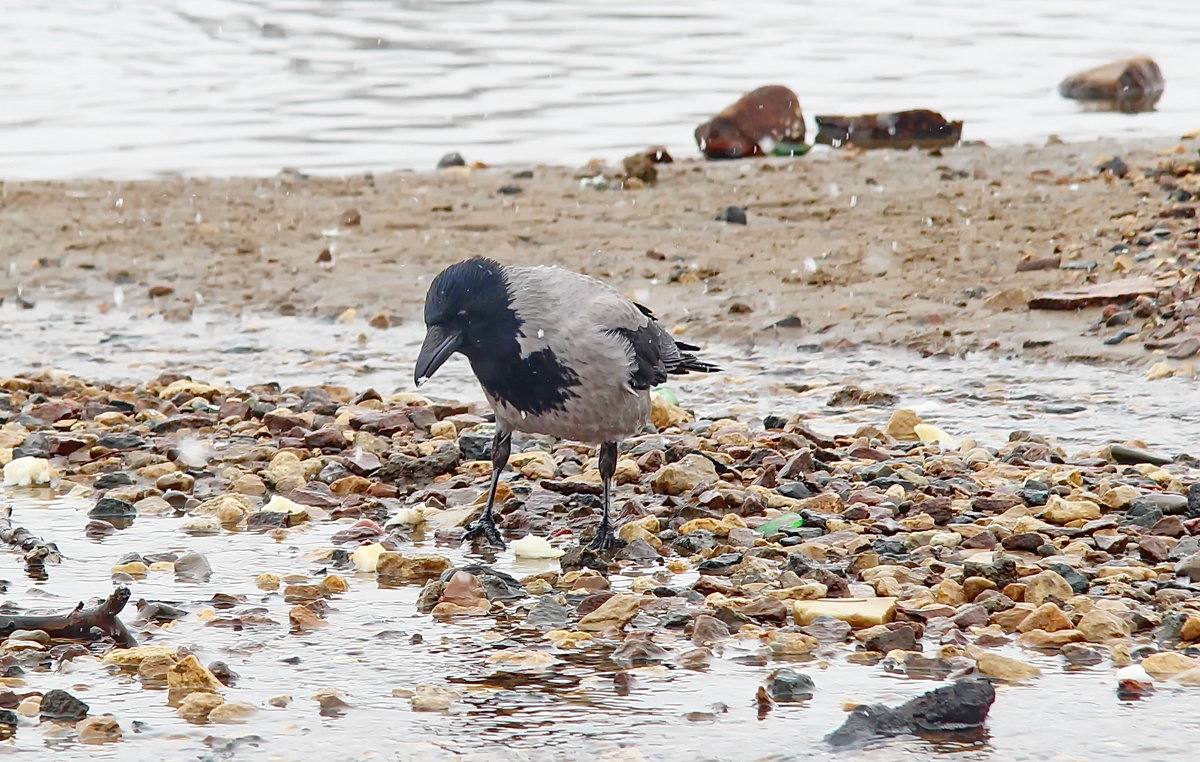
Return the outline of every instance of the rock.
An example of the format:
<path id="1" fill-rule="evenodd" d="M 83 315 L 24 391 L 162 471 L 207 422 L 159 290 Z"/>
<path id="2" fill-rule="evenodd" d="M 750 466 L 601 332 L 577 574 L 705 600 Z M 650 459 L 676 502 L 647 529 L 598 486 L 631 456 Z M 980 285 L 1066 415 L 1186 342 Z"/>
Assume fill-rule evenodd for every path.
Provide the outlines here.
<path id="1" fill-rule="evenodd" d="M 1123 639 L 1129 636 L 1129 627 L 1124 620 L 1103 609 L 1094 608 L 1081 618 L 1075 628 L 1082 632 L 1087 642 L 1102 643 L 1116 639 Z"/>
<path id="2" fill-rule="evenodd" d="M 289 622 L 293 632 L 307 632 L 327 626 L 329 624 L 323 618 L 311 609 L 303 605 L 298 605 L 289 610 Z"/>
<path id="3" fill-rule="evenodd" d="M 225 702 L 223 697 L 213 693 L 197 692 L 186 696 L 180 700 L 176 712 L 186 721 L 195 724 L 199 724 L 207 722 L 212 711 Z"/>
<path id="4" fill-rule="evenodd" d="M 1047 570 L 1027 579 L 1024 600 L 1036 607 L 1040 606 L 1048 601 L 1057 601 L 1065 604 L 1075 593 L 1071 586 L 1063 576 L 1054 571 Z"/>
<path id="5" fill-rule="evenodd" d="M 765 686 L 771 698 L 776 701 L 787 702 L 811 699 L 815 692 L 815 684 L 809 676 L 789 668 L 784 667 L 775 670 L 768 675 Z"/>
<path id="6" fill-rule="evenodd" d="M 1090 666 L 1098 664 L 1102 662 L 1104 657 L 1100 652 L 1093 647 L 1077 643 L 1070 643 L 1062 646 L 1061 652 L 1069 664 L 1075 666 Z"/>
<path id="7" fill-rule="evenodd" d="M 1054 564 L 1047 567 L 1052 571 L 1060 575 L 1069 585 L 1074 593 L 1078 595 L 1086 594 L 1090 588 L 1090 584 L 1087 578 L 1077 570 L 1065 564 Z"/>
<path id="8" fill-rule="evenodd" d="M 1200 668 L 1200 662 L 1175 651 L 1166 651 L 1149 655 L 1139 663 L 1147 672 L 1154 676 L 1168 676 L 1186 672 L 1193 669 Z"/>
<path id="9" fill-rule="evenodd" d="M 883 705 L 861 705 L 855 708 L 842 726 L 826 737 L 826 741 L 835 746 L 859 745 L 876 738 L 908 734 L 941 733 L 968 730 L 982 725 L 995 698 L 995 691 L 989 681 L 980 679 L 964 679 L 921 695 L 896 708 L 890 708 Z"/>
<path id="10" fill-rule="evenodd" d="M 1022 661 L 988 651 L 982 651 L 976 660 L 978 672 L 987 677 L 1008 681 L 1021 681 L 1040 676 L 1041 670 L 1035 666 Z"/>
<path id="11" fill-rule="evenodd" d="M 820 115 L 815 118 L 818 130 L 815 142 L 836 147 L 853 146 L 864 149 L 883 148 L 908 149 L 914 146 L 927 149 L 952 146 L 958 143 L 961 137 L 963 123 L 959 121 L 948 122 L 940 113 L 922 109 L 882 114 L 877 113 L 851 116 Z"/>
<path id="12" fill-rule="evenodd" d="M 202 554 L 189 550 L 174 561 L 174 572 L 177 580 L 187 582 L 207 582 L 212 574 L 212 570 L 206 557 Z"/>
<path id="13" fill-rule="evenodd" d="M 165 646 L 139 646 L 131 648 L 116 648 L 105 654 L 102 658 L 103 663 L 126 668 L 136 668 L 145 660 L 149 658 L 167 658 L 174 662 L 176 651 L 173 647 Z"/>
<path id="14" fill-rule="evenodd" d="M 167 674 L 167 685 L 172 696 L 179 698 L 197 692 L 219 693 L 224 689 L 224 685 L 193 655 L 188 655 L 170 668 Z"/>
<path id="15" fill-rule="evenodd" d="M 1176 564 L 1175 571 L 1176 575 L 1186 577 L 1192 582 L 1196 582 L 1200 581 L 1200 553 L 1196 553 L 1181 560 Z"/>
<path id="16" fill-rule="evenodd" d="M 747 225 L 748 222 L 747 211 L 745 207 L 730 205 L 717 214 L 714 220 L 725 222 L 730 224 Z"/>
<path id="17" fill-rule="evenodd" d="M 819 647 L 820 643 L 815 637 L 799 632 L 795 632 L 779 629 L 769 631 L 766 638 L 766 644 L 773 654 L 791 656 L 810 653 Z"/>
<path id="18" fill-rule="evenodd" d="M 259 711 L 254 705 L 247 702 L 237 701 L 229 701 L 212 708 L 207 717 L 209 722 L 219 724 L 244 724 L 254 717 Z"/>
<path id="19" fill-rule="evenodd" d="M 1057 292 L 1036 294 L 1029 302 L 1030 309 L 1056 310 L 1076 310 L 1088 307 L 1129 301 L 1141 296 L 1152 296 L 1158 291 L 1153 279 L 1148 277 L 1137 277 L 1068 289 Z"/>
<path id="20" fill-rule="evenodd" d="M 771 149 L 762 147 L 763 141 L 791 143 L 803 143 L 806 129 L 798 97 L 789 88 L 779 85 L 769 85 L 751 91 L 708 121 L 698 126 L 694 134 L 699 149 L 708 159 L 732 159 L 764 155 Z"/>
<path id="21" fill-rule="evenodd" d="M 695 618 L 691 638 L 694 645 L 701 646 L 708 646 L 722 641 L 731 635 L 729 627 L 715 617 L 702 613 Z"/>
<path id="22" fill-rule="evenodd" d="M 1181 638 L 1186 641 L 1192 642 L 1200 640 L 1200 615 L 1192 614 L 1187 616 L 1186 620 L 1182 624 L 1180 634 Z"/>
<path id="23" fill-rule="evenodd" d="M 844 598 L 813 600 L 801 600 L 793 602 L 793 619 L 798 625 L 805 626 L 810 624 L 820 616 L 827 616 L 841 620 L 856 628 L 863 628 L 891 622 L 895 613 L 897 599 L 893 597 L 881 597 L 864 599 Z"/>
<path id="24" fill-rule="evenodd" d="M 711 484 L 719 481 L 716 469 L 712 462 L 704 456 L 692 453 L 676 462 L 664 466 L 651 478 L 651 485 L 656 493 L 670 495 L 684 495 L 690 493 L 698 484 Z"/>
<path id="25" fill-rule="evenodd" d="M 598 631 L 612 628 L 620 629 L 636 615 L 639 610 L 641 602 L 640 596 L 625 594 L 617 594 L 605 601 L 601 606 L 582 618 L 579 623 L 579 629 L 586 631 Z"/>
<path id="26" fill-rule="evenodd" d="M 461 700 L 461 695 L 455 690 L 448 687 L 425 684 L 419 684 L 410 700 L 414 711 L 444 711 L 448 709 L 455 703 Z"/>
<path id="27" fill-rule="evenodd" d="M 86 744 L 94 744 L 115 743 L 122 740 L 122 731 L 116 719 L 109 714 L 96 717 L 92 717 L 81 720 L 75 726 L 79 742 Z"/>
<path id="28" fill-rule="evenodd" d="M 1087 102 L 1099 102 L 1109 104 L 1118 110 L 1126 112 L 1151 111 L 1163 94 L 1165 83 L 1161 70 L 1153 59 L 1146 57 L 1136 57 L 1114 61 L 1070 75 L 1059 84 L 1058 91 L 1063 98 Z"/>
<path id="29" fill-rule="evenodd" d="M 405 555 L 392 551 L 385 551 L 379 555 L 376 568 L 377 575 L 380 579 L 407 582 L 423 582 L 438 577 L 453 566 L 450 560 L 440 555 L 428 553 L 414 553 Z"/>
<path id="30" fill-rule="evenodd" d="M 636 632 L 628 635 L 619 647 L 611 653 L 610 660 L 625 667 L 629 667 L 660 663 L 671 657 L 671 652 L 655 643 L 652 639 L 652 634 L 647 632 Z"/>
<path id="31" fill-rule="evenodd" d="M 917 641 L 916 630 L 910 626 L 897 626 L 893 629 L 888 629 L 873 635 L 863 643 L 868 650 L 887 654 L 893 650 L 910 651 L 920 650 Z"/>
<path id="32" fill-rule="evenodd" d="M 915 427 L 925 422 L 912 410 L 902 408 L 892 412 L 884 432 L 897 441 L 906 442 L 916 442 L 920 440 Z"/>
<path id="33" fill-rule="evenodd" d="M 1088 500 L 1078 500 L 1068 501 L 1056 495 L 1051 497 L 1040 517 L 1044 521 L 1059 525 L 1065 525 L 1075 521 L 1088 521 L 1100 518 L 1102 512 L 1098 504 Z"/>
<path id="34" fill-rule="evenodd" d="M 45 693 L 42 697 L 40 714 L 42 719 L 63 722 L 76 723 L 86 718 L 90 706 L 62 689 L 53 689 Z"/>
<path id="35" fill-rule="evenodd" d="M 344 693 L 336 688 L 321 688 L 313 695 L 313 699 L 318 702 L 321 714 L 325 716 L 334 716 L 342 714 L 344 710 L 350 708 L 351 704 L 347 701 Z"/>
<path id="36" fill-rule="evenodd" d="M 440 170 L 452 167 L 465 167 L 466 163 L 461 154 L 457 152 L 451 152 L 442 156 L 437 163 L 436 168 Z"/>
<path id="37" fill-rule="evenodd" d="M 1037 629 L 1049 632 L 1072 629 L 1072 622 L 1058 606 L 1050 602 L 1046 602 L 1027 615 L 1017 626 L 1018 632 L 1027 633 Z"/>
<path id="38" fill-rule="evenodd" d="M 115 498 L 106 497 L 99 500 L 96 504 L 87 514 L 89 518 L 100 518 L 108 520 L 115 519 L 131 519 L 136 517 L 137 511 L 131 503 Z"/>
<path id="39" fill-rule="evenodd" d="M 485 592 L 477 577 L 465 571 L 459 570 L 454 572 L 446 583 L 439 598 L 439 603 L 449 603 L 468 608 L 478 608 L 482 603 L 485 607 L 488 603 Z"/>
<path id="40" fill-rule="evenodd" d="M 570 620 L 570 616 L 567 610 L 552 595 L 543 595 L 529 612 L 525 620 L 527 624 L 543 631 L 560 628 L 566 625 Z"/>
<path id="41" fill-rule="evenodd" d="M 1172 458 L 1122 444 L 1114 444 L 1109 446 L 1109 456 L 1115 463 L 1131 465 L 1146 463 L 1157 465 L 1164 465 L 1174 462 Z M 1183 496 L 1186 504 L 1186 497 Z"/>
<path id="42" fill-rule="evenodd" d="M 844 642 L 852 630 L 851 626 L 842 620 L 832 617 L 823 615 L 818 616 L 805 626 L 801 628 L 804 633 L 809 635 L 824 643 L 837 643 Z"/>

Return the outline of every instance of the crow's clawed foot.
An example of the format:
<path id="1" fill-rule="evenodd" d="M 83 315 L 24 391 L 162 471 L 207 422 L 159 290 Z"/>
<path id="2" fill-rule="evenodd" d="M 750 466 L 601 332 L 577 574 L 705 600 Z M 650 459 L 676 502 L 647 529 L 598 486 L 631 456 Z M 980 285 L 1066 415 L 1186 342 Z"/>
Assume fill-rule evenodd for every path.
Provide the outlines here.
<path id="1" fill-rule="evenodd" d="M 610 524 L 603 522 L 598 527 L 595 536 L 587 547 L 591 550 L 598 552 L 607 552 L 615 548 L 618 544 L 618 540 Z"/>
<path id="2" fill-rule="evenodd" d="M 507 546 L 493 520 L 486 520 L 481 518 L 468 528 L 463 539 L 475 543 L 483 543 L 498 549 L 503 549 Z"/>

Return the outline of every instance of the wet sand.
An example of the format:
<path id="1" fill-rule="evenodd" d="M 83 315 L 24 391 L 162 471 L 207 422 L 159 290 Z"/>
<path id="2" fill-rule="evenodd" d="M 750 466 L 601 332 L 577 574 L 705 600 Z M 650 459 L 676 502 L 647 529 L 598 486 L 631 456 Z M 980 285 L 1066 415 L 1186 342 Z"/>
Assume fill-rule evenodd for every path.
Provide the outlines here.
<path id="1" fill-rule="evenodd" d="M 1095 335 L 1083 335 L 1101 311 L 1030 311 L 1024 305 L 1030 294 L 1151 273 L 1164 286 L 1175 283 L 1184 264 L 1177 261 L 1194 219 L 1165 217 L 1174 206 L 1154 168 L 1169 166 L 1177 187 L 1200 191 L 1200 175 L 1173 176 L 1195 158 L 1200 142 L 1193 137 L 1133 144 L 1085 143 L 1016 147 L 963 146 L 934 156 L 924 152 L 815 152 L 804 158 L 713 163 L 689 160 L 659 166 L 659 182 L 645 189 L 589 188 L 578 168 L 541 166 L 311 178 L 293 170 L 270 178 L 173 178 L 136 182 L 5 182 L 0 207 L 8 272 L 4 298 L 77 303 L 90 310 L 124 309 L 185 320 L 197 307 L 232 314 L 257 313 L 333 317 L 352 309 L 378 326 L 420 322 L 420 304 L 431 275 L 455 260 L 484 254 L 511 263 L 564 265 L 604 279 L 654 308 L 663 320 L 690 337 L 733 343 L 838 346 L 855 343 L 903 346 L 926 353 L 982 351 L 1014 356 L 1150 365 L 1162 359 L 1135 340 L 1107 346 Z M 1021 259 L 1057 256 L 1067 266 L 1095 268 L 1016 271 Z M 728 204 L 748 207 L 749 225 L 733 225 L 714 219 Z M 1131 169 L 1123 180 L 1096 169 L 1098 162 L 1119 154 Z M 1145 247 L 1133 243 L 1162 225 L 1169 230 Z M 771 327 L 788 316 L 799 317 L 801 327 Z M 1135 244 L 1122 262 L 1113 246 Z M 498 193 L 502 186 L 519 186 L 520 193 Z"/>

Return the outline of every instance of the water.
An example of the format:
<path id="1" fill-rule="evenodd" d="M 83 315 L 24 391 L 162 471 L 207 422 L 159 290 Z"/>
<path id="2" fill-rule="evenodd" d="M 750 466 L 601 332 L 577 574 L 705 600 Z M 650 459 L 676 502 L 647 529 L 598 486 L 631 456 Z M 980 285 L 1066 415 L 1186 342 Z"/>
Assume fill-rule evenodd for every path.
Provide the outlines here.
<path id="1" fill-rule="evenodd" d="M 1026 686 L 1001 688 L 983 737 L 955 741 L 894 740 L 864 751 L 833 753 L 819 739 L 842 722 L 844 699 L 895 704 L 938 685 L 847 663 L 838 650 L 830 659 L 798 663 L 819 686 L 815 699 L 757 715 L 753 694 L 768 672 L 786 662 L 754 660 L 755 644 L 729 645 L 705 672 L 672 668 L 637 670 L 632 693 L 619 696 L 610 679 L 618 668 L 595 650 L 557 651 L 550 672 L 500 675 L 486 662 L 496 640 L 513 639 L 542 649 L 544 641 L 488 617 L 442 623 L 415 611 L 418 587 L 380 588 L 371 574 L 350 575 L 351 591 L 333 599 L 328 628 L 300 635 L 288 633 L 288 604 L 254 587 L 261 571 L 321 577 L 331 536 L 346 522 L 318 522 L 280 542 L 252 531 L 193 537 L 180 531 L 181 517 L 144 516 L 113 536 L 90 540 L 84 533 L 90 502 L 58 496 L 49 490 L 0 488 L 17 523 L 58 544 L 66 560 L 41 581 L 25 578 L 15 554 L 3 552 L 8 599 L 25 606 L 61 609 L 111 590 L 108 570 L 126 553 L 196 550 L 209 556 L 215 575 L 208 583 L 177 583 L 169 573 L 154 572 L 133 583 L 134 599 L 166 600 L 193 615 L 142 640 L 195 648 L 202 661 L 223 660 L 242 676 L 228 697 L 266 707 L 268 698 L 286 693 L 295 700 L 287 709 L 265 708 L 246 726 L 190 726 L 176 718 L 163 693 L 83 659 L 56 673 L 33 673 L 27 689 L 66 688 L 91 704 L 92 712 L 116 714 L 127 736 L 118 747 L 82 747 L 24 722 L 11 748 L 37 759 L 51 747 L 58 759 L 294 759 L 301 743 L 305 759 L 510 759 L 919 760 L 943 754 L 962 760 L 1184 759 L 1180 751 L 1200 744 L 1200 724 L 1193 717 L 1194 689 L 1166 687 L 1140 704 L 1117 701 L 1110 668 L 1063 671 L 1060 659 L 1010 652 L 1037 663 L 1046 674 Z M 709 353 L 728 367 L 727 373 L 679 384 L 679 395 L 703 415 L 732 411 L 746 419 L 768 411 L 811 412 L 815 429 L 842 433 L 887 420 L 887 409 L 831 410 L 824 402 L 844 382 L 887 389 L 950 432 L 997 446 L 1014 427 L 1054 435 L 1070 447 L 1086 449 L 1134 435 L 1169 453 L 1191 447 L 1198 420 L 1189 383 L 1173 380 L 1155 383 L 1151 395 L 1140 378 L 1118 370 L 1047 364 L 927 358 L 883 350 L 806 354 L 713 347 Z M 45 301 L 31 310 L 0 307 L 0 364 L 10 369 L 60 368 L 94 380 L 145 381 L 168 369 L 213 382 L 306 384 L 332 382 L 389 392 L 409 389 L 419 335 L 407 328 L 376 332 L 362 324 L 265 317 L 226 318 L 206 313 L 183 325 L 114 311 L 87 316 Z M 408 700 L 392 692 L 446 679 L 465 693 L 465 701 L 449 714 L 410 712 Z M 431 394 L 479 399 L 465 364 L 455 360 L 431 382 Z M 506 552 L 484 560 L 519 577 L 554 567 L 554 562 L 519 560 Z M 342 716 L 321 716 L 314 693 L 329 687 L 341 689 L 351 705 Z M 460 561 L 479 560 L 458 547 L 438 547 L 418 535 L 415 545 Z M 264 607 L 272 622 L 235 627 L 230 619 L 253 607 Z M 246 596 L 233 610 L 211 610 L 215 593 Z M 1077 413 L 1047 414 L 1047 406 L 1082 405 Z M 617 575 L 613 587 L 625 589 L 632 578 Z M 31 368 L 30 346 L 38 348 L 37 367 Z"/>
<path id="2" fill-rule="evenodd" d="M 708 0 L 648 3 L 625 0 L 498 1 L 234 0 L 140 2 L 136 0 L 38 0 L 5 4 L 0 39 L 7 58 L 0 77 L 5 103 L 0 118 L 0 177 L 37 179 L 88 176 L 131 178 L 173 172 L 193 174 L 273 174 L 288 165 L 325 173 L 431 166 L 450 149 L 489 163 L 536 162 L 579 163 L 663 142 L 679 155 L 695 155 L 692 128 L 750 88 L 775 81 L 794 87 L 809 115 L 926 107 L 965 121 L 964 138 L 1000 142 L 1177 134 L 1200 126 L 1200 71 L 1193 62 L 1200 35 L 1200 6 L 1190 0 L 1164 0 L 1149 6 L 1113 0 L 978 2 L 860 0 L 844 3 L 769 0 L 748 4 Z M 1168 85 L 1156 114 L 1085 113 L 1053 92 L 1060 78 L 1082 68 L 1136 53 L 1155 56 Z"/>

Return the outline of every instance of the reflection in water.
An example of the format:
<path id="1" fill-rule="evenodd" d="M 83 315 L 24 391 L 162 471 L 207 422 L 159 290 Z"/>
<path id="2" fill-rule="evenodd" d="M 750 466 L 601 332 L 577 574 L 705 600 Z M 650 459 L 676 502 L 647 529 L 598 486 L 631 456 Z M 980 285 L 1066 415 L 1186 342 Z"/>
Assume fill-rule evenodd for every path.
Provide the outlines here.
<path id="1" fill-rule="evenodd" d="M 6 65 L 0 75 L 6 106 L 0 116 L 0 177 L 29 178 L 84 176 L 137 177 L 172 171 L 199 174 L 274 174 L 287 165 L 327 172 L 433 167 L 439 155 L 456 149 L 473 161 L 577 163 L 664 143 L 677 155 L 695 154 L 692 129 L 752 87 L 778 82 L 797 90 L 807 116 L 930 108 L 965 122 L 965 139 L 1008 141 L 1177 134 L 1196 128 L 1200 71 L 1194 64 L 1200 6 L 1189 0 L 1165 0 L 1149 6 L 1112 0 L 1015 0 L 994 4 L 863 0 L 838 4 L 761 0 L 751 7 L 717 0 L 671 0 L 653 5 L 629 0 L 450 2 L 443 0 L 385 3 L 368 0 L 213 0 L 207 3 L 44 0 L 5 7 Z M 1054 92 L 1061 77 L 1108 59 L 1153 54 L 1169 82 L 1157 112 L 1135 116 L 1088 114 Z"/>

